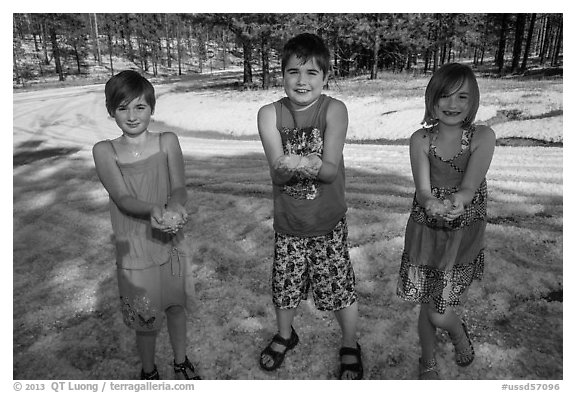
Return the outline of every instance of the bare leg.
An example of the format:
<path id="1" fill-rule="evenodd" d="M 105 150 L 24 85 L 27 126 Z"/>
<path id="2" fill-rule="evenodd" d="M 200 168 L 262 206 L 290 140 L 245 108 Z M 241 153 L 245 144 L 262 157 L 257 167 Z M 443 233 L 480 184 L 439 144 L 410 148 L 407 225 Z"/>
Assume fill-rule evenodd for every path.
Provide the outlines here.
<path id="1" fill-rule="evenodd" d="M 340 310 L 335 311 L 335 316 L 341 328 L 342 332 L 342 346 L 356 348 L 357 339 L 356 337 L 358 318 L 358 306 L 357 301 L 351 305 Z"/>
<path id="2" fill-rule="evenodd" d="M 155 365 L 155 349 L 156 339 L 158 331 L 143 332 L 137 331 L 136 334 L 136 342 L 137 348 L 142 364 L 142 368 L 145 373 L 150 373 L 154 371 Z"/>
<path id="3" fill-rule="evenodd" d="M 474 360 L 474 350 L 471 343 L 468 338 L 461 319 L 452 308 L 448 308 L 444 314 L 439 314 L 429 306 L 428 312 L 430 321 L 435 325 L 448 331 L 456 353 L 456 363 L 460 366 L 467 366 Z"/>
<path id="4" fill-rule="evenodd" d="M 421 304 L 418 322 L 418 331 L 422 353 L 421 357 L 423 362 L 431 361 L 434 357 L 435 348 L 436 342 L 436 326 L 433 325 L 429 318 L 428 304 Z"/>
<path id="5" fill-rule="evenodd" d="M 358 304 L 356 302 L 351 305 L 341 310 L 335 311 L 335 316 L 342 330 L 342 347 L 356 348 L 357 344 L 357 338 L 356 338 L 358 318 Z M 342 363 L 349 364 L 357 363 L 358 359 L 354 356 L 350 355 L 344 355 L 341 360 Z M 342 376 L 342 379 L 354 379 L 357 375 L 356 373 L 349 371 L 345 371 Z"/>
<path id="6" fill-rule="evenodd" d="M 177 363 L 181 363 L 185 361 L 186 351 L 186 335 L 187 331 L 186 320 L 186 314 L 184 308 L 181 306 L 171 306 L 166 310 L 167 322 L 167 326 L 171 344 L 174 355 L 174 361 Z"/>
<path id="7" fill-rule="evenodd" d="M 428 307 L 428 316 L 430 321 L 434 326 L 438 327 L 447 331 L 452 338 L 461 343 L 460 348 L 457 346 L 456 350 L 465 350 L 468 345 L 466 340 L 459 340 L 465 335 L 462 326 L 462 322 L 461 318 L 457 315 L 453 308 L 448 307 L 445 312 L 446 313 L 441 314 L 435 311 L 432 307 Z"/>
<path id="8" fill-rule="evenodd" d="M 295 316 L 297 308 L 289 309 L 283 309 L 275 308 L 277 323 L 278 331 L 281 337 L 285 339 L 289 339 L 291 337 L 293 320 Z M 262 361 L 266 366 L 271 367 L 275 361 L 269 356 L 263 353 L 262 357 Z M 285 351 L 285 346 L 274 342 L 271 347 L 274 351 L 281 352 Z"/>

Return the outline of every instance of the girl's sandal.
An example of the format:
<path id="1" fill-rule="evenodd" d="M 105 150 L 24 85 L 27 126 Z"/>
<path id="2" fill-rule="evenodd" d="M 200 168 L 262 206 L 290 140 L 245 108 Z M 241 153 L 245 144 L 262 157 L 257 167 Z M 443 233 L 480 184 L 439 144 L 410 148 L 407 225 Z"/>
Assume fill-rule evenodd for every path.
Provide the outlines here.
<path id="1" fill-rule="evenodd" d="M 196 372 L 193 366 L 189 360 L 186 355 L 185 361 L 181 363 L 176 363 L 174 360 L 174 371 L 176 375 L 182 374 L 185 380 L 200 380 L 202 379 Z"/>
<path id="2" fill-rule="evenodd" d="M 438 372 L 436 359 L 434 358 L 428 361 L 423 361 L 420 357 L 419 362 L 419 380 L 440 380 L 439 372 Z"/>
<path id="3" fill-rule="evenodd" d="M 469 335 L 468 330 L 466 324 L 462 321 L 462 326 L 464 333 L 458 339 L 454 339 L 451 335 L 450 337 L 454 346 L 455 352 L 455 361 L 458 366 L 465 367 L 469 365 L 473 362 L 475 355 L 474 349 L 471 341 Z M 457 348 L 457 344 L 460 344 L 463 340 L 467 340 L 467 346 L 464 350 L 458 351 Z"/>
<path id="4" fill-rule="evenodd" d="M 154 365 L 154 369 L 152 372 L 148 373 L 144 372 L 143 368 L 141 371 L 140 379 L 143 380 L 159 380 L 159 374 L 156 365 Z"/>
<path id="5" fill-rule="evenodd" d="M 363 377 L 363 366 L 361 356 L 361 346 L 357 343 L 357 348 L 342 347 L 339 352 L 340 358 L 347 355 L 354 356 L 356 357 L 357 361 L 356 363 L 344 363 L 343 364 L 341 360 L 339 375 L 339 379 L 341 380 L 344 373 L 348 371 L 356 374 L 352 380 L 361 380 Z"/>
<path id="6" fill-rule="evenodd" d="M 267 371 L 271 371 L 275 370 L 280 367 L 283 362 L 285 355 L 287 351 L 292 349 L 299 343 L 299 338 L 295 331 L 293 327 L 291 327 L 291 335 L 289 339 L 284 339 L 279 333 L 275 335 L 271 341 L 265 349 L 261 352 L 260 361 L 260 367 Z M 271 348 L 274 342 L 285 347 L 285 348 L 281 353 Z M 271 367 L 264 363 L 263 358 L 264 354 L 268 356 L 273 360 Z"/>

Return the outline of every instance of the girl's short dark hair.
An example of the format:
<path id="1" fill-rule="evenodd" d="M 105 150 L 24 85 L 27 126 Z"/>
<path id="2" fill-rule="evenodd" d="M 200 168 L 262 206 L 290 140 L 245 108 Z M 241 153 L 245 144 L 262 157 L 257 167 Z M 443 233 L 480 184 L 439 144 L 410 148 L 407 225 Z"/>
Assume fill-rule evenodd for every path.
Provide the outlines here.
<path id="1" fill-rule="evenodd" d="M 151 108 L 153 114 L 155 107 L 155 93 L 154 88 L 148 80 L 136 71 L 130 70 L 125 70 L 115 75 L 107 81 L 105 86 L 106 108 L 109 114 L 113 116 L 116 109 L 123 104 L 131 102 L 134 99 L 143 96 L 147 103 Z"/>
<path id="2" fill-rule="evenodd" d="M 434 125 L 437 120 L 434 112 L 434 108 L 442 96 L 450 96 L 460 89 L 465 82 L 469 82 L 471 104 L 469 112 L 463 123 L 463 127 L 468 127 L 473 123 L 479 107 L 480 94 L 477 81 L 473 71 L 469 66 L 458 63 L 448 63 L 439 68 L 433 75 L 427 86 L 425 94 L 425 114 L 422 124 L 429 126 Z"/>
<path id="3" fill-rule="evenodd" d="M 314 58 L 317 64 L 324 73 L 324 77 L 327 76 L 330 68 L 330 52 L 322 39 L 317 35 L 310 33 L 302 33 L 290 39 L 285 45 L 283 49 L 281 63 L 281 71 L 283 75 L 288 62 L 292 55 L 294 55 L 304 63 L 308 61 L 310 58 Z"/>

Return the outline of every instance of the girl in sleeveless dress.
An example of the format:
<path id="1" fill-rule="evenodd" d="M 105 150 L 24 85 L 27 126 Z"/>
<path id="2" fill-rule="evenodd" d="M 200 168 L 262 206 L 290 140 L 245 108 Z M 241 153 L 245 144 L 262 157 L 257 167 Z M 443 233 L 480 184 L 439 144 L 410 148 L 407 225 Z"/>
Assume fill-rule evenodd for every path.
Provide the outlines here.
<path id="1" fill-rule="evenodd" d="M 474 74 L 468 66 L 452 63 L 443 66 L 433 75 L 426 89 L 424 127 L 413 134 L 410 140 L 410 161 L 416 190 L 409 219 L 407 223 L 397 291 L 398 296 L 406 300 L 420 303 L 418 330 L 422 354 L 419 363 L 419 379 L 440 379 L 435 356 L 436 329 L 441 328 L 448 332 L 455 349 L 455 363 L 460 366 L 466 366 L 472 363 L 475 354 L 466 325 L 455 311 L 473 280 L 482 278 L 484 263 L 484 235 L 486 224 L 487 185 L 485 177 L 492 159 L 495 146 L 495 134 L 491 128 L 473 124 L 479 105 L 479 88 Z"/>
<path id="2" fill-rule="evenodd" d="M 182 228 L 188 217 L 186 210 L 187 194 L 185 183 L 183 157 L 177 136 L 172 133 L 157 134 L 148 131 L 148 126 L 155 107 L 154 89 L 148 80 L 135 71 L 123 71 L 111 78 L 105 86 L 106 106 L 108 112 L 115 120 L 122 132 L 121 136 L 113 140 L 100 141 L 92 148 L 97 174 L 110 196 L 110 212 L 116 250 L 117 275 L 123 320 L 126 325 L 136 331 L 136 345 L 142 362 L 141 379 L 159 379 L 159 374 L 154 360 L 156 337 L 166 314 L 169 335 L 174 353 L 174 371 L 179 379 L 199 379 L 186 354 L 186 307 L 190 307 L 193 299 L 193 284 L 185 255 Z"/>

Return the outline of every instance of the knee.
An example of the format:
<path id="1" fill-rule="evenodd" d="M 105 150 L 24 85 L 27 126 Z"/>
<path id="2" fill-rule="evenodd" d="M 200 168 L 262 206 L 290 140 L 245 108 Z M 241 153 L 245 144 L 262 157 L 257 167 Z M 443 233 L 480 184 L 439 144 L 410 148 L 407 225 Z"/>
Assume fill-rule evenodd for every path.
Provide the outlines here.
<path id="1" fill-rule="evenodd" d="M 167 317 L 176 317 L 185 313 L 184 308 L 181 306 L 177 305 L 175 306 L 171 306 L 169 307 L 165 310 Z"/>
<path id="2" fill-rule="evenodd" d="M 426 309 L 426 313 L 429 320 L 434 326 L 445 329 L 448 324 L 448 322 L 447 313 L 439 313 L 431 307 L 427 307 Z"/>

